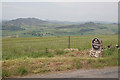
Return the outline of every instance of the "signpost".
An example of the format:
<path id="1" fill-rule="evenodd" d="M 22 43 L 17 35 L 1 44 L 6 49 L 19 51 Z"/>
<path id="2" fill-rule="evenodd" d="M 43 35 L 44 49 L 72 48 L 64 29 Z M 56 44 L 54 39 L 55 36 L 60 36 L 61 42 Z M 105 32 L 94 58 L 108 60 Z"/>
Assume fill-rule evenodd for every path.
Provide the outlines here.
<path id="1" fill-rule="evenodd" d="M 92 47 L 91 51 L 90 49 L 90 54 L 89 55 L 93 57 L 102 57 L 103 55 L 102 44 L 102 40 L 101 42 L 98 38 L 94 38 L 91 43 Z"/>

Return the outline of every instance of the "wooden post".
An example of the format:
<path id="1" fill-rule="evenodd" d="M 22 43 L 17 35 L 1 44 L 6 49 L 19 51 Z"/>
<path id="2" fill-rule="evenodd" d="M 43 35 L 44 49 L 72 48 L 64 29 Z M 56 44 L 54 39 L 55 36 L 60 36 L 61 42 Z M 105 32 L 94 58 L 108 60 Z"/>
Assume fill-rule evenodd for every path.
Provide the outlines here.
<path id="1" fill-rule="evenodd" d="M 70 36 L 68 36 L 68 47 L 70 50 Z"/>
<path id="2" fill-rule="evenodd" d="M 101 42 L 101 57 L 105 56 L 103 54 L 103 50 L 104 50 L 102 46 L 102 39 Z"/>

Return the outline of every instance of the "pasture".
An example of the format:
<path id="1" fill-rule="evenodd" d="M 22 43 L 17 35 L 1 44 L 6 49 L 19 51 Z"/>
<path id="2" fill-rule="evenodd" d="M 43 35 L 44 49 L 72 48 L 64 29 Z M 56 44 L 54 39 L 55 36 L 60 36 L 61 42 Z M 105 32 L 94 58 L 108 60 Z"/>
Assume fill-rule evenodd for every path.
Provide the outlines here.
<path id="1" fill-rule="evenodd" d="M 65 37 L 44 37 L 28 38 L 7 38 L 6 40 L 6 38 L 2 40 L 2 49 L 3 53 L 2 56 L 3 58 L 1 59 L 5 60 L 12 59 L 16 59 L 24 57 L 28 57 L 32 58 L 41 57 L 40 55 L 45 53 L 46 51 L 46 49 L 54 50 L 63 49 L 61 50 L 68 48 L 68 38 L 67 36 Z M 116 45 L 118 40 L 118 36 L 116 35 L 95 35 L 91 36 L 92 35 L 88 36 L 71 36 L 71 48 L 78 48 L 80 50 L 86 50 L 91 48 L 91 40 L 95 37 L 99 38 L 103 43 L 103 47 L 107 47 L 107 45 L 112 44 L 112 45 Z"/>

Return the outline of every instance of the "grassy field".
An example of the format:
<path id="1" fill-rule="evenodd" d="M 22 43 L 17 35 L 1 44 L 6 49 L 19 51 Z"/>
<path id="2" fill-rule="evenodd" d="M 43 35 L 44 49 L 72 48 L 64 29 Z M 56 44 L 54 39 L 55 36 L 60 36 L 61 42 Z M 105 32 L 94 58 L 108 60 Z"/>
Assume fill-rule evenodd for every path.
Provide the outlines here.
<path id="1" fill-rule="evenodd" d="M 110 49 L 108 49 L 104 50 L 104 57 L 102 58 L 92 58 L 88 56 L 89 50 L 90 48 L 91 50 L 91 40 L 95 37 L 99 38 L 103 43 L 103 47 L 107 47 L 107 45 L 111 44 L 115 46 L 118 42 L 118 35 L 92 35 L 90 36 L 71 36 L 71 48 L 76 48 L 80 50 L 78 51 L 64 51 L 68 46 L 68 37 L 44 37 L 26 38 L 3 38 L 2 43 L 2 56 L 3 62 L 2 60 L 3 66 L 3 71 L 2 76 L 5 77 L 11 77 L 30 74 L 42 73 L 58 71 L 62 71 L 74 69 L 87 68 L 100 68 L 106 66 L 117 66 L 118 64 L 118 51 L 117 49 L 113 47 Z M 112 62 L 110 61 L 113 60 Z"/>

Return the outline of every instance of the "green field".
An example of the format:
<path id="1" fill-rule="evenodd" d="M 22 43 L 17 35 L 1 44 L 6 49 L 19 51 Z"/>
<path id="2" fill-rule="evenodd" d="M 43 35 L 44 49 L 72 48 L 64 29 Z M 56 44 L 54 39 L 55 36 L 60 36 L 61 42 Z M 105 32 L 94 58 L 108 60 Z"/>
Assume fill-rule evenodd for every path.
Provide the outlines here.
<path id="1" fill-rule="evenodd" d="M 31 58 L 42 57 L 38 55 L 40 55 L 45 53 L 46 50 L 47 49 L 45 48 L 54 50 L 59 49 L 66 49 L 68 46 L 68 38 L 67 36 L 65 37 L 44 37 L 28 38 L 13 38 L 3 39 L 2 44 L 2 46 L 3 50 L 2 48 L 3 54 L 2 54 L 3 56 L 3 60 L 12 59 L 16 59 L 24 57 L 33 57 Z M 117 43 L 118 37 L 117 35 L 98 35 L 96 36 L 71 36 L 71 48 L 77 48 L 81 50 L 86 50 L 91 48 L 91 40 L 95 37 L 96 37 L 103 41 L 103 47 L 105 47 L 109 45 L 109 44 L 116 45 L 118 42 Z"/>
<path id="2" fill-rule="evenodd" d="M 107 47 L 110 43 L 111 44 L 114 46 L 117 44 L 118 44 L 118 35 L 87 35 L 85 36 L 71 36 L 71 48 L 76 48 L 80 50 L 78 51 L 64 51 L 68 46 L 68 36 L 62 37 L 43 37 L 25 38 L 3 38 L 2 41 L 2 56 L 3 62 L 2 60 L 3 66 L 3 77 L 11 77 L 30 74 L 42 73 L 58 71 L 62 71 L 74 69 L 89 68 L 100 68 L 106 66 L 117 66 L 118 64 L 118 51 L 115 47 L 113 47 L 110 49 L 108 49 L 104 50 L 104 57 L 102 58 L 93 58 L 88 56 L 89 50 L 90 48 L 91 50 L 91 40 L 96 37 L 103 41 L 103 47 Z M 112 62 L 110 61 L 113 60 Z"/>

